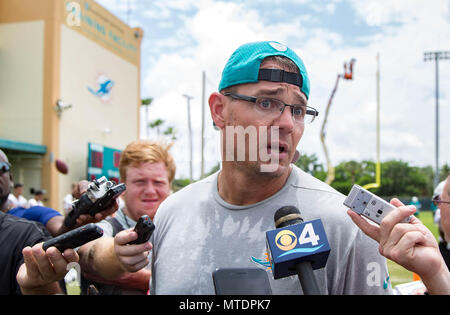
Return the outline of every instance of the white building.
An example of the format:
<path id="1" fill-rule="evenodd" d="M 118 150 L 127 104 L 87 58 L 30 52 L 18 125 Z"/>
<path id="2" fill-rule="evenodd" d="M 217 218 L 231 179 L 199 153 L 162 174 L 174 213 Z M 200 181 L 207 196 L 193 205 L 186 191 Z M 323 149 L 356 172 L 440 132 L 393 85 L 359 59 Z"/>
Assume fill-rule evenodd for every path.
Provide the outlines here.
<path id="1" fill-rule="evenodd" d="M 25 185 L 25 196 L 30 197 L 29 188 L 41 188 L 47 191 L 47 206 L 61 210 L 64 195 L 70 192 L 71 182 L 87 179 L 88 161 L 88 143 L 121 150 L 130 142 L 139 138 L 140 86 L 140 48 L 143 32 L 140 28 L 131 28 L 93 0 L 0 0 L 0 148 L 7 153 L 13 166 L 13 178 Z M 69 173 L 65 175 L 58 172 L 54 164 L 57 159 L 67 162 Z"/>

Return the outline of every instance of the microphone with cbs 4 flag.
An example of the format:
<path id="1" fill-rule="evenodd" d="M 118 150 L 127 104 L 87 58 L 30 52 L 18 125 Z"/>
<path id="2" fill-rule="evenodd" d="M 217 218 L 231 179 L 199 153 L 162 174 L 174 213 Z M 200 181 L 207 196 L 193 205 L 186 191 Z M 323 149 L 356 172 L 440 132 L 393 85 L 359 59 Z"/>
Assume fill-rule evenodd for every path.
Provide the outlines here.
<path id="1" fill-rule="evenodd" d="M 292 206 L 285 206 L 276 211 L 274 218 L 276 229 L 272 230 L 266 232 L 266 243 L 274 279 L 278 279 L 298 274 L 303 291 L 305 295 L 316 295 L 321 294 L 313 274 L 313 270 L 323 268 L 326 264 L 330 252 L 330 248 L 324 228 L 320 219 L 304 222 L 298 209 Z"/>

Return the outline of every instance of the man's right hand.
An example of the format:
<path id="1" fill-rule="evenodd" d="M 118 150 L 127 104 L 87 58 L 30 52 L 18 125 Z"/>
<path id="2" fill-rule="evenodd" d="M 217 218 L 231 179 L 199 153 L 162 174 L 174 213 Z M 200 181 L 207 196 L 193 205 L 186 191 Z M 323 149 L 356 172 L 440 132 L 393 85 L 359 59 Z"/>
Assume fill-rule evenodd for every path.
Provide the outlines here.
<path id="1" fill-rule="evenodd" d="M 117 234 L 114 238 L 114 250 L 117 257 L 124 270 L 130 272 L 135 272 L 143 268 L 148 265 L 149 261 L 148 257 L 149 253 L 152 248 L 152 244 L 149 242 L 141 243 L 143 244 L 129 245 L 128 243 L 137 239 L 138 236 L 136 232 L 134 232 L 132 227 L 132 229 L 122 231 Z"/>

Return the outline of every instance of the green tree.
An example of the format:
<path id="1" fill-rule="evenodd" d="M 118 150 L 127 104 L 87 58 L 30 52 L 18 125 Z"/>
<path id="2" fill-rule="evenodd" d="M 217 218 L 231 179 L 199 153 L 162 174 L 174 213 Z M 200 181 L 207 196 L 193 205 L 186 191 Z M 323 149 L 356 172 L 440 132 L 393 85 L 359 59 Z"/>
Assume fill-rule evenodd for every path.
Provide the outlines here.
<path id="1" fill-rule="evenodd" d="M 365 160 L 361 162 L 361 166 L 363 171 L 361 177 L 358 179 L 357 184 L 361 186 L 363 186 L 367 184 L 375 182 L 376 176 L 376 163 L 372 161 L 366 160 Z"/>
<path id="2" fill-rule="evenodd" d="M 190 179 L 186 178 L 181 178 L 179 179 L 174 179 L 172 183 L 172 188 L 174 192 L 176 192 L 181 189 L 185 187 L 190 184 Z"/>
<path id="3" fill-rule="evenodd" d="M 432 179 L 429 175 L 429 170 L 423 168 L 410 166 L 407 162 L 394 160 L 390 160 L 381 164 L 381 186 L 373 191 L 375 193 L 382 196 L 418 196 L 429 195 Z"/>
<path id="4" fill-rule="evenodd" d="M 148 107 L 150 104 L 151 106 L 151 104 L 153 100 L 153 98 L 144 98 L 146 99 L 141 99 L 141 105 L 144 106 Z"/>
<path id="5" fill-rule="evenodd" d="M 406 162 L 394 160 L 381 162 L 381 184 L 379 188 L 370 189 L 372 192 L 380 196 L 385 196 L 389 197 L 396 196 L 430 196 L 433 188 L 433 171 L 430 166 L 424 167 L 417 167 L 411 166 Z M 355 161 L 345 161 L 339 164 L 335 168 L 335 179 L 331 184 L 332 187 L 344 194 L 347 195 L 354 184 L 362 186 L 374 182 L 375 178 L 375 172 L 376 164 L 372 161 L 365 160 L 361 162 Z"/>
<path id="6" fill-rule="evenodd" d="M 177 133 L 176 129 L 172 126 L 168 126 L 166 130 L 162 133 L 165 134 L 163 135 L 170 136 L 171 140 L 177 140 L 177 136 L 176 133 Z"/>
<path id="7" fill-rule="evenodd" d="M 446 163 L 440 168 L 440 181 L 442 181 L 446 179 L 449 174 L 450 176 L 450 165 Z"/>
<path id="8" fill-rule="evenodd" d="M 348 161 L 342 162 L 335 167 L 335 178 L 331 185 L 335 189 L 344 194 L 348 194 L 348 193 L 353 185 L 358 183 L 358 181 L 363 175 L 364 170 L 361 163 L 351 160 L 353 161 Z"/>
<path id="9" fill-rule="evenodd" d="M 326 173 L 322 164 L 318 162 L 318 158 L 317 157 L 314 153 L 310 155 L 306 154 L 301 154 L 299 158 L 294 164 L 301 169 L 306 172 L 323 181 L 326 177 Z"/>
<path id="10" fill-rule="evenodd" d="M 146 128 L 145 133 L 146 131 L 146 137 L 149 138 L 148 129 L 148 111 L 149 107 L 151 104 L 153 100 L 153 98 L 144 98 L 146 99 L 141 99 L 141 107 L 142 105 L 145 109 L 145 124 Z"/>
<path id="11" fill-rule="evenodd" d="M 155 129 L 156 129 L 158 137 L 159 137 L 160 133 L 160 128 L 161 126 L 164 122 L 164 120 L 158 118 L 158 119 L 155 120 L 150 122 L 149 125 L 150 128 Z"/>

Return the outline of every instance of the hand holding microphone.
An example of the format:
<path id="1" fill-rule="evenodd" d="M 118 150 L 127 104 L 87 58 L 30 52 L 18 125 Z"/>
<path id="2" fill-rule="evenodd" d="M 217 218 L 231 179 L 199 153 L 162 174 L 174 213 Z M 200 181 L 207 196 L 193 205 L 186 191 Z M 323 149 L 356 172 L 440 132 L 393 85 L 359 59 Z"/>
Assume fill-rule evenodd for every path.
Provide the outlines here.
<path id="1" fill-rule="evenodd" d="M 146 266 L 149 262 L 148 258 L 149 252 L 152 248 L 152 245 L 149 240 L 155 228 L 153 223 L 149 216 L 143 215 L 138 221 L 134 229 L 132 231 L 131 229 L 119 232 L 114 238 L 114 248 L 116 256 L 124 269 L 129 272 L 135 272 Z"/>
<path id="2" fill-rule="evenodd" d="M 319 219 L 307 222 L 303 222 L 300 212 L 296 207 L 290 206 L 279 208 L 275 214 L 274 218 L 276 230 L 266 232 L 267 245 L 273 272 L 274 279 L 277 279 L 297 274 L 299 278 L 303 291 L 305 295 L 317 295 L 321 294 L 320 290 L 312 270 L 322 268 L 326 265 L 330 249 L 322 222 Z"/>

